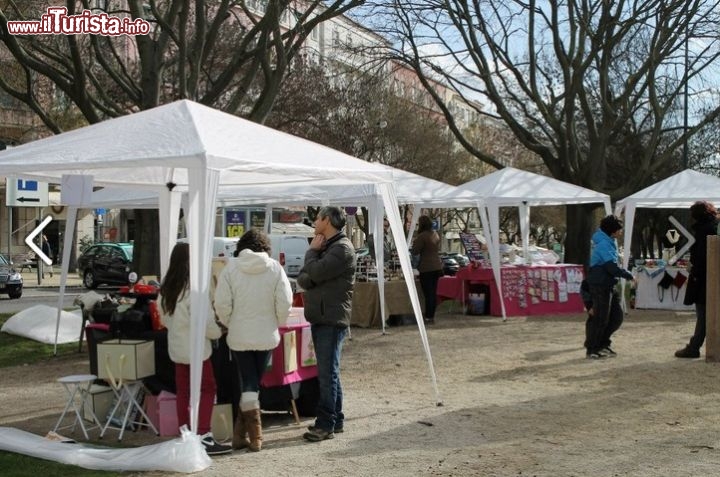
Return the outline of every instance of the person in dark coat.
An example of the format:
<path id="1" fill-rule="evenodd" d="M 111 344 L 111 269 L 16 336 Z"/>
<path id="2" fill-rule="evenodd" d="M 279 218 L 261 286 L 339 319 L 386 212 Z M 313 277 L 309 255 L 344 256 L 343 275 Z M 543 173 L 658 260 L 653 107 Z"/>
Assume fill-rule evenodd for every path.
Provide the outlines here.
<path id="1" fill-rule="evenodd" d="M 41 247 L 43 254 L 51 260 L 51 264 L 43 266 L 43 271 L 42 278 L 45 278 L 45 270 L 49 273 L 50 277 L 53 277 L 53 268 L 52 261 L 54 261 L 54 255 L 50 244 L 46 235 L 42 234 L 42 242 Z M 47 270 L 44 268 L 47 267 Z"/>
<path id="2" fill-rule="evenodd" d="M 706 334 L 706 291 L 707 269 L 707 235 L 717 235 L 718 213 L 713 205 L 705 201 L 697 201 L 690 208 L 690 215 L 694 222 L 692 226 L 695 242 L 690 248 L 690 273 L 688 279 L 684 304 L 689 305 L 695 304 L 696 314 L 696 323 L 694 333 L 689 342 L 685 347 L 675 352 L 675 356 L 679 358 L 700 358 L 700 349 L 704 342 Z"/>
<path id="3" fill-rule="evenodd" d="M 343 343 L 349 329 L 355 273 L 355 251 L 350 240 L 342 231 L 346 223 L 346 213 L 338 207 L 327 206 L 320 210 L 314 223 L 315 235 L 305 256 L 305 262 L 296 281 L 304 290 L 304 314 L 307 321 L 311 323 L 311 333 L 316 355 L 319 387 L 319 397 L 316 409 L 316 420 L 303 435 L 304 440 L 315 442 L 333 438 L 344 430 L 343 391 L 340 376 L 340 365 Z"/>
<path id="4" fill-rule="evenodd" d="M 433 230 L 432 220 L 427 216 L 420 216 L 418 223 L 418 233 L 412 245 L 411 250 L 411 255 L 419 255 L 420 259 L 418 267 L 420 284 L 424 295 L 425 303 L 425 311 L 424 322 L 427 324 L 433 324 L 437 303 L 437 287 L 439 279 L 443 274 L 443 265 L 439 255 L 441 243 L 440 235 Z"/>

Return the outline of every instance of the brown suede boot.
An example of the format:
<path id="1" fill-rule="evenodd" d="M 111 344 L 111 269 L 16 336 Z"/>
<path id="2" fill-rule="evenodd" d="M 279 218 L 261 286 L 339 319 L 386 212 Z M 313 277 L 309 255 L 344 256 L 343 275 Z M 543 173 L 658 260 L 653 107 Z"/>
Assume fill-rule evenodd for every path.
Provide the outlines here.
<path id="1" fill-rule="evenodd" d="M 247 438 L 247 432 L 243 414 L 242 410 L 238 410 L 237 418 L 235 422 L 233 435 L 232 444 L 233 449 L 241 449 L 249 446 L 249 442 Z"/>
<path id="2" fill-rule="evenodd" d="M 262 433 L 261 414 L 260 409 L 255 409 L 242 412 L 249 439 L 249 449 L 256 452 L 261 450 L 262 444 Z"/>

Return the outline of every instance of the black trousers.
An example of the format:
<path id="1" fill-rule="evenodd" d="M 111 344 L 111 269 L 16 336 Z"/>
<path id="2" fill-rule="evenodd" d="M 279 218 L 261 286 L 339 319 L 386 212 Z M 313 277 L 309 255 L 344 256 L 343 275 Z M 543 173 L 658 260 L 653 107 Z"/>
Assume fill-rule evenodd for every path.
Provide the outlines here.
<path id="1" fill-rule="evenodd" d="M 211 356 L 216 383 L 216 403 L 228 403 L 232 404 L 233 419 L 236 419 L 237 411 L 239 406 L 241 393 L 241 384 L 232 353 L 227 344 L 225 334 L 219 339 L 213 341 L 213 352 Z"/>
<path id="2" fill-rule="evenodd" d="M 434 319 L 435 312 L 437 304 L 437 286 L 439 278 L 443 275 L 442 269 L 437 271 L 423 272 L 419 273 L 419 280 L 424 295 L 425 303 L 425 318 L 430 319 Z"/>
<path id="3" fill-rule="evenodd" d="M 614 287 L 598 287 L 590 285 L 590 291 L 593 314 L 589 316 L 586 322 L 586 338 L 585 345 L 588 354 L 597 352 L 611 345 L 611 337 L 613 333 L 619 329 L 623 321 L 623 314 L 618 293 L 614 289 Z"/>
<path id="4" fill-rule="evenodd" d="M 706 303 L 695 303 L 696 313 L 696 323 L 694 333 L 690 340 L 688 347 L 699 351 L 705 341 L 706 333 Z"/>

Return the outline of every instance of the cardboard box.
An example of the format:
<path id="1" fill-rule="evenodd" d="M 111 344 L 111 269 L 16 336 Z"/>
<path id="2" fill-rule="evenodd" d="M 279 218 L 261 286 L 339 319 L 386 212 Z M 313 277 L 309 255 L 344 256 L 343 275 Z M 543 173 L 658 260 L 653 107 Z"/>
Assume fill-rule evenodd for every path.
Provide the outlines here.
<path id="1" fill-rule="evenodd" d="M 92 414 L 93 412 L 99 421 L 97 424 L 103 425 L 106 421 L 113 404 L 115 395 L 111 388 L 108 386 L 97 385 L 93 384 L 90 388 L 84 407 L 82 411 L 84 419 L 92 422 Z"/>
<path id="2" fill-rule="evenodd" d="M 166 391 L 162 391 L 157 395 L 147 394 L 144 401 L 144 409 L 150 420 L 158 431 L 160 436 L 175 436 L 179 435 L 179 430 L 176 405 L 176 395 Z"/>
<path id="3" fill-rule="evenodd" d="M 155 374 L 154 342 L 150 341 L 123 339 L 116 339 L 97 343 L 97 350 L 98 378 L 109 380 L 138 380 Z"/>

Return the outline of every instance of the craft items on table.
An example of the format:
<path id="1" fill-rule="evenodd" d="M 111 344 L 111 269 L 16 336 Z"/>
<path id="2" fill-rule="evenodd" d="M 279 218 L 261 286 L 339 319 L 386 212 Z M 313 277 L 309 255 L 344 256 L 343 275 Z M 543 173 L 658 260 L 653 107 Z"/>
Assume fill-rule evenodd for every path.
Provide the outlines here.
<path id="1" fill-rule="evenodd" d="M 535 315 L 561 313 L 579 313 L 583 311 L 583 304 L 580 295 L 580 285 L 583 279 L 582 267 L 578 265 L 558 264 L 560 265 L 528 266 L 504 266 L 500 268 L 501 282 L 501 295 L 498 292 L 492 268 L 472 266 L 461 269 L 455 277 L 442 277 L 438 286 L 438 299 L 460 299 L 465 304 L 470 294 L 480 285 L 489 291 L 490 314 L 494 316 L 502 316 L 501 297 L 504 303 L 507 316 Z"/>
<path id="2" fill-rule="evenodd" d="M 693 306 L 683 305 L 687 285 L 686 284 L 689 273 L 684 266 L 685 261 L 678 260 L 674 266 L 668 266 L 664 260 L 637 260 L 633 272 L 636 281 L 634 303 L 635 308 L 644 309 L 692 310 Z"/>

